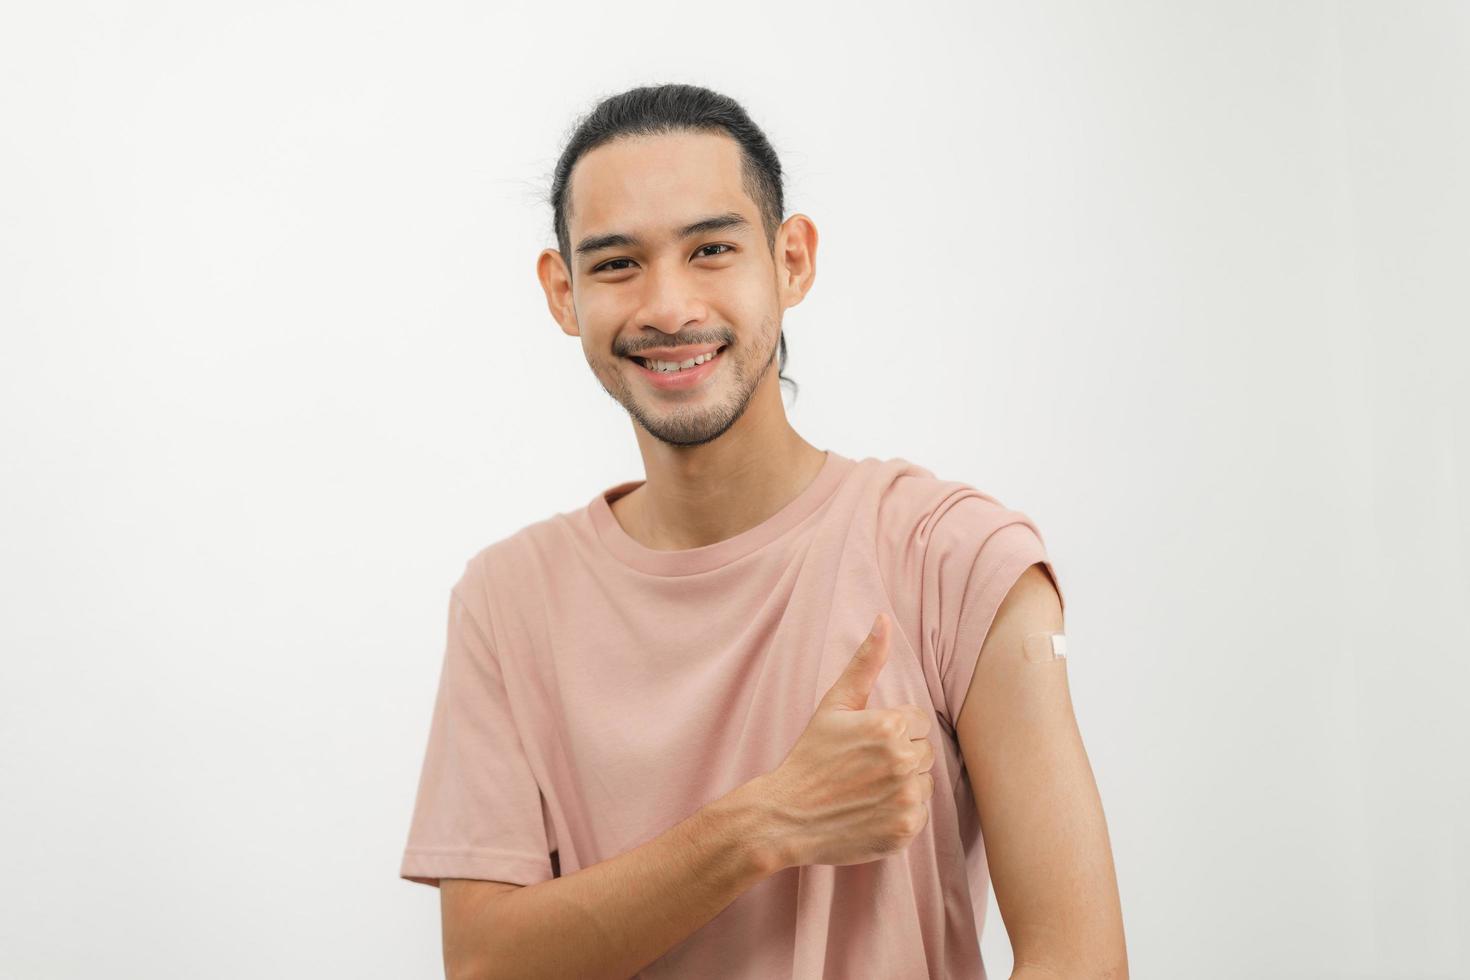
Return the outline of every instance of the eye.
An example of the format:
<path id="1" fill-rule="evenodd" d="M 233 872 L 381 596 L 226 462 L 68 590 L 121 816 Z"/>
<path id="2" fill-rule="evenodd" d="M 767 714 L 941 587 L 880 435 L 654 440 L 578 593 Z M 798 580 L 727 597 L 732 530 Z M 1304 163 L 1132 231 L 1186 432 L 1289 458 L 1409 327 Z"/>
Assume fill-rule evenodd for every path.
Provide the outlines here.
<path id="1" fill-rule="evenodd" d="M 695 250 L 695 256 L 710 257 L 715 257 L 735 250 L 733 246 L 723 243 L 710 243 Z M 616 263 L 630 263 L 632 259 L 618 258 L 603 262 L 590 270 L 593 274 L 604 271 L 624 271 L 624 267 L 619 267 Z M 709 249 L 721 249 L 724 251 L 711 253 L 705 251 Z"/>

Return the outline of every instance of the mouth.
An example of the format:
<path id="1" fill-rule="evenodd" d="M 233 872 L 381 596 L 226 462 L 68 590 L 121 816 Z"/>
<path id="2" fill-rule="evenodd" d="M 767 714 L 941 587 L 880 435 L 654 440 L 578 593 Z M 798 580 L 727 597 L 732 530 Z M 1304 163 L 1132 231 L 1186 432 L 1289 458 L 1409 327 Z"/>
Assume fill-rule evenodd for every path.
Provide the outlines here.
<path id="1" fill-rule="evenodd" d="M 698 364 L 691 367 L 672 370 L 660 370 L 650 367 L 648 359 L 629 354 L 629 359 L 638 366 L 638 373 L 656 387 L 664 389 L 680 389 L 694 386 L 711 374 L 721 362 L 728 345 L 722 345 L 715 351 L 713 356 Z"/>

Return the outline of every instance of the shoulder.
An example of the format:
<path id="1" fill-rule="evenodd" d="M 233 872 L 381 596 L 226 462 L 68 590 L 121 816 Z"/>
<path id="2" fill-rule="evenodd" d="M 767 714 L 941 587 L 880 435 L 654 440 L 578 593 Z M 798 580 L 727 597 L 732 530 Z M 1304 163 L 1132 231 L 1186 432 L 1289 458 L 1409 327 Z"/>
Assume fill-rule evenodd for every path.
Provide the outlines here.
<path id="1" fill-rule="evenodd" d="M 880 546 L 943 553 L 968 551 L 972 555 L 996 534 L 1005 531 L 994 543 L 1005 549 L 1029 533 L 1040 540 L 1040 530 L 1024 512 L 1009 507 L 995 496 L 966 481 L 941 478 L 929 469 L 901 458 L 863 461 L 870 466 L 865 480 L 875 501 Z"/>
<path id="2" fill-rule="evenodd" d="M 559 556 L 574 547 L 578 532 L 574 512 L 561 512 L 533 522 L 479 546 L 466 558 L 453 590 L 478 617 L 489 617 L 492 606 L 509 601 L 534 590 L 558 566 Z"/>

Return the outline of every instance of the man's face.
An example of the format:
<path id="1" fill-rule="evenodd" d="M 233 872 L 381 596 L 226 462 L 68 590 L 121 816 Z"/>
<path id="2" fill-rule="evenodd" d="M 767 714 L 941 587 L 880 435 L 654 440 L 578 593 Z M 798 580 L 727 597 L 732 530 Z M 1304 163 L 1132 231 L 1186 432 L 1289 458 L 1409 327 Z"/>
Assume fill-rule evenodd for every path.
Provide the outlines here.
<path id="1" fill-rule="evenodd" d="M 568 186 L 568 228 L 572 259 L 572 303 L 585 357 L 605 390 L 652 436 L 670 445 L 691 446 L 709 442 L 724 433 L 741 417 L 764 380 L 779 383 L 772 372 L 781 323 L 774 264 L 756 206 L 743 187 L 739 146 L 724 134 L 684 133 L 617 140 L 586 153 L 574 167 Z M 711 361 L 674 374 L 658 373 L 637 358 L 657 358 L 656 349 L 690 347 L 719 350 Z M 695 352 L 666 353 L 662 360 L 685 363 Z M 680 233 L 696 224 L 706 225 L 687 234 Z"/>

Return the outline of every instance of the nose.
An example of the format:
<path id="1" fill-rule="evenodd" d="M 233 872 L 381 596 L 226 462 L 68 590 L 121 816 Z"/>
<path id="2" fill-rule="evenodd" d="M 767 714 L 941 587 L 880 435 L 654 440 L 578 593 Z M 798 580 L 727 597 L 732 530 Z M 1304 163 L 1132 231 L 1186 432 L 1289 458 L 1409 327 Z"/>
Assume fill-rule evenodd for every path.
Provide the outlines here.
<path id="1" fill-rule="evenodd" d="M 708 315 L 707 305 L 701 297 L 696 274 L 677 261 L 669 263 L 651 263 L 648 272 L 641 278 L 639 304 L 635 312 L 635 321 L 639 328 L 651 327 L 667 334 L 675 334 L 686 327 L 700 325 Z"/>

